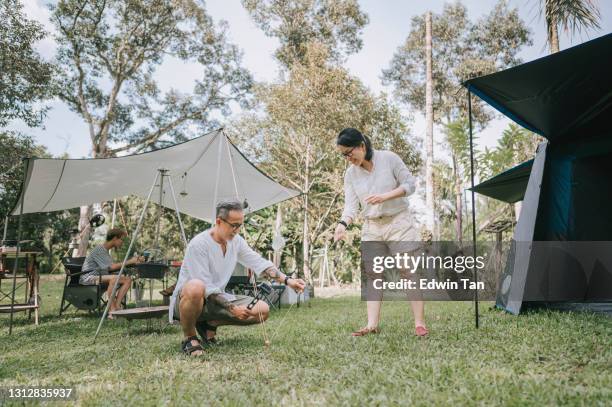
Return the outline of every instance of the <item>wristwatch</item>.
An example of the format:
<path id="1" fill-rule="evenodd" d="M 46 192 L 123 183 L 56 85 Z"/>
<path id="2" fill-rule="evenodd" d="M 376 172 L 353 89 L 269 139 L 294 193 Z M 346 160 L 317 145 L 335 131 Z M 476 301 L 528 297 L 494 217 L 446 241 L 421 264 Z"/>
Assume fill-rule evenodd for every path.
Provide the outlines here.
<path id="1" fill-rule="evenodd" d="M 288 281 L 291 277 L 287 276 L 285 276 L 284 283 L 286 285 L 287 285 Z"/>
<path id="2" fill-rule="evenodd" d="M 342 224 L 344 227 L 348 229 L 348 225 L 344 220 L 340 220 L 338 223 L 338 224 Z"/>

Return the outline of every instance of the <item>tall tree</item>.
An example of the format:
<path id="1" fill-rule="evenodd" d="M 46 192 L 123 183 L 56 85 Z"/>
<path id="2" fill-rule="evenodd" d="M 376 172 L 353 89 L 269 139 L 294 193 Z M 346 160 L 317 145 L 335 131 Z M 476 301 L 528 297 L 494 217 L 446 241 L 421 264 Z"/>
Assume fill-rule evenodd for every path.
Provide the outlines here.
<path id="1" fill-rule="evenodd" d="M 359 51 L 363 44 L 360 35 L 362 30 L 368 22 L 368 16 L 361 11 L 358 2 L 354 0 L 241 0 L 244 6 L 258 26 L 269 36 L 277 38 L 280 42 L 280 46 L 275 55 L 279 62 L 286 68 L 297 62 L 304 62 L 308 43 L 315 42 L 325 44 L 329 50 L 329 57 L 337 62 L 345 56 Z"/>
<path id="2" fill-rule="evenodd" d="M 249 116 L 239 123 L 233 133 L 254 157 L 258 157 L 260 166 L 275 179 L 304 193 L 300 199 L 287 201 L 286 223 L 294 229 L 288 233 L 301 241 L 303 272 L 306 279 L 312 282 L 311 261 L 315 246 L 323 246 L 330 238 L 342 208 L 343 174 L 347 164 L 335 150 L 335 137 L 345 126 L 358 128 L 371 137 L 376 147 L 390 149 L 398 153 L 414 171 L 419 165 L 419 157 L 413 145 L 409 143 L 408 130 L 397 108 L 389 103 L 384 96 L 376 97 L 358 80 L 348 74 L 347 70 L 328 63 L 329 59 L 325 45 L 312 43 L 308 46 L 304 64 L 294 64 L 286 80 L 277 83 L 258 86 L 256 94 L 263 110 L 261 114 Z"/>
<path id="3" fill-rule="evenodd" d="M 53 69 L 52 65 L 41 58 L 34 48 L 36 43 L 47 35 L 39 23 L 27 19 L 23 13 L 23 6 L 19 0 L 5 0 L 0 3 L 0 126 L 4 126 L 13 119 L 21 119 L 29 126 L 33 127 L 41 124 L 46 108 L 39 106 L 39 102 L 43 101 L 50 96 L 50 88 L 49 84 L 52 77 Z"/>
<path id="4" fill-rule="evenodd" d="M 544 17 L 547 27 L 547 41 L 549 45 L 551 54 L 560 51 L 558 28 L 562 27 L 565 31 L 569 31 L 573 34 L 579 32 L 583 29 L 599 28 L 600 13 L 596 3 L 592 0 L 540 0 L 541 12 Z"/>
<path id="5" fill-rule="evenodd" d="M 445 5 L 441 14 L 432 14 L 432 50 L 433 122 L 445 126 L 467 115 L 467 101 L 461 83 L 467 79 L 496 71 L 520 63 L 517 54 L 522 47 L 532 43 L 529 30 L 520 18 L 516 9 L 509 9 L 503 0 L 497 3 L 491 12 L 475 22 L 469 20 L 466 7 L 459 2 Z M 412 20 L 410 33 L 404 43 L 395 53 L 388 69 L 383 70 L 383 80 L 385 84 L 392 85 L 397 99 L 408 107 L 427 116 L 428 108 L 427 92 L 428 80 L 426 21 L 426 16 L 415 16 Z M 486 109 L 480 101 L 473 101 L 472 110 L 476 125 L 482 128 L 494 117 L 492 111 Z M 461 211 L 455 211 L 455 216 L 462 217 Z M 459 218 L 456 223 L 462 224 Z M 459 178 L 454 184 L 460 183 Z"/>
<path id="6" fill-rule="evenodd" d="M 446 125 L 444 129 L 445 138 L 445 142 L 450 153 L 452 175 L 450 184 L 448 184 L 450 198 L 454 205 L 455 221 L 455 239 L 461 244 L 463 237 L 463 204 L 462 200 L 464 187 L 469 179 L 470 172 L 469 127 L 468 122 L 465 118 L 461 118 Z M 475 152 L 476 156 L 476 162 L 480 162 L 478 152 Z"/>
<path id="7" fill-rule="evenodd" d="M 520 18 L 516 9 L 509 9 L 503 0 L 496 4 L 492 11 L 475 22 L 469 21 L 466 7 L 459 2 L 445 5 L 441 14 L 432 14 L 432 30 L 433 76 L 434 80 L 433 97 L 434 123 L 439 124 L 449 123 L 467 112 L 467 101 L 461 85 L 462 81 L 477 76 L 497 71 L 521 62 L 517 55 L 521 48 L 532 43 L 529 29 Z M 412 20 L 410 32 L 403 45 L 399 47 L 392 59 L 388 69 L 383 70 L 384 83 L 393 86 L 394 93 L 398 100 L 413 110 L 425 113 L 426 64 L 425 45 L 425 16 L 415 16 Z M 485 110 L 482 104 L 476 101 L 473 104 L 473 113 L 476 124 L 484 126 L 494 117 L 489 110 Z"/>
<path id="8" fill-rule="evenodd" d="M 206 12 L 202 1 L 195 0 L 60 0 L 52 9 L 52 19 L 59 33 L 57 63 L 61 68 L 57 86 L 59 97 L 87 123 L 92 147 L 92 157 L 106 157 L 129 151 L 137 152 L 160 147 L 218 127 L 214 113 L 228 114 L 231 102 L 247 103 L 252 80 L 248 72 L 240 66 L 241 54 L 236 47 L 227 42 L 225 25 L 216 26 Z M 169 56 L 200 65 L 202 78 L 195 81 L 192 93 L 186 94 L 173 90 L 162 94 L 154 77 L 155 69 Z M 90 209 L 86 207 L 81 210 L 81 222 L 86 223 Z M 89 237 L 84 235 L 79 251 L 84 252 Z"/>
<path id="9" fill-rule="evenodd" d="M 426 147 L 426 198 L 427 220 L 427 227 L 436 240 L 435 225 L 434 192 L 433 178 L 434 142 L 433 126 L 434 124 L 433 111 L 433 90 L 432 45 L 432 13 L 428 11 L 425 17 L 425 58 L 426 62 L 425 103 L 426 129 L 425 143 Z"/>

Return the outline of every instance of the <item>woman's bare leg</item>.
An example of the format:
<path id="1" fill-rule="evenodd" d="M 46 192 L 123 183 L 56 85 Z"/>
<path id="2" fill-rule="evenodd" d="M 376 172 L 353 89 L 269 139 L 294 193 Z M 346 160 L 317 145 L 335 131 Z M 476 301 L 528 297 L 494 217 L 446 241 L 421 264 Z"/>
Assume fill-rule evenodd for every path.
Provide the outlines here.
<path id="1" fill-rule="evenodd" d="M 381 312 L 382 301 L 367 301 L 367 315 L 368 321 L 367 328 L 377 328 L 379 324 L 380 320 L 380 310 Z"/>
<path id="2" fill-rule="evenodd" d="M 410 301 L 413 314 L 414 318 L 415 327 L 420 326 L 426 327 L 425 321 L 424 314 L 424 301 Z"/>

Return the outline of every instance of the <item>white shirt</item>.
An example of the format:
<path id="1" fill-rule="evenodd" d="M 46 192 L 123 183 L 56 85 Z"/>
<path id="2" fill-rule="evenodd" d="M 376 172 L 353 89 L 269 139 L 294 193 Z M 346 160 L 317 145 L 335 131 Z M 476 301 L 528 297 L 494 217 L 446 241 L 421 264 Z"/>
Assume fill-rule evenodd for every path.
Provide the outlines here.
<path id="1" fill-rule="evenodd" d="M 189 243 L 186 252 L 180 271 L 178 280 L 170 302 L 169 311 L 169 321 L 173 323 L 173 313 L 177 295 L 184 284 L 193 279 L 201 280 L 205 284 L 206 296 L 217 293 L 223 293 L 228 282 L 238 262 L 242 265 L 254 271 L 257 276 L 269 267 L 273 267 L 273 263 L 267 260 L 250 248 L 244 239 L 240 235 L 236 235 L 232 240 L 228 241 L 224 256 L 221 245 L 214 240 L 210 233 L 212 229 L 208 229 L 195 236 Z"/>
<path id="2" fill-rule="evenodd" d="M 384 216 L 391 216 L 409 208 L 407 196 L 415 192 L 416 181 L 400 157 L 392 151 L 375 150 L 372 159 L 373 167 L 370 172 L 360 166 L 351 165 L 346 171 L 344 179 L 345 205 L 342 215 L 342 220 L 349 223 L 355 220 L 360 213 L 359 211 L 360 203 L 363 210 L 363 216 L 368 219 Z M 365 202 L 365 198 L 370 195 L 387 193 L 397 188 L 401 187 L 406 191 L 404 196 L 391 199 L 380 204 L 369 205 Z"/>

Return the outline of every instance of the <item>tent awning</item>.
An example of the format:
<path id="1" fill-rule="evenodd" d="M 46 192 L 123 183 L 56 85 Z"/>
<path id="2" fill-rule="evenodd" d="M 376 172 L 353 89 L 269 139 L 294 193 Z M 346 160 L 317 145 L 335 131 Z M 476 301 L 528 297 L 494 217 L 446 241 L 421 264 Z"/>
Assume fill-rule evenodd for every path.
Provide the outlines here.
<path id="1" fill-rule="evenodd" d="M 474 192 L 499 200 L 510 203 L 514 203 L 523 200 L 531 172 L 534 159 L 522 163 L 487 180 L 477 185 L 473 188 Z"/>
<path id="2" fill-rule="evenodd" d="M 464 86 L 499 111 L 522 126 L 545 137 L 551 142 L 563 139 L 609 135 L 612 110 L 612 33 L 559 52 L 500 72 L 465 81 Z"/>
<path id="3" fill-rule="evenodd" d="M 12 214 L 19 214 L 21 200 L 23 200 L 23 213 L 49 212 L 77 207 L 131 195 L 146 198 L 159 169 L 165 169 L 173 184 L 180 212 L 207 221 L 213 220 L 216 203 L 226 200 L 248 201 L 248 211 L 254 211 L 299 195 L 298 191 L 284 187 L 256 168 L 231 142 L 221 129 L 177 145 L 150 152 L 116 158 L 94 159 L 29 159 L 27 177 L 18 202 Z M 162 196 L 162 205 L 174 209 L 174 203 L 169 183 L 165 181 Z M 151 199 L 159 203 L 159 186 Z"/>

